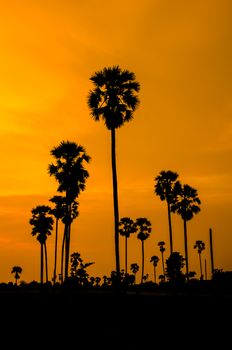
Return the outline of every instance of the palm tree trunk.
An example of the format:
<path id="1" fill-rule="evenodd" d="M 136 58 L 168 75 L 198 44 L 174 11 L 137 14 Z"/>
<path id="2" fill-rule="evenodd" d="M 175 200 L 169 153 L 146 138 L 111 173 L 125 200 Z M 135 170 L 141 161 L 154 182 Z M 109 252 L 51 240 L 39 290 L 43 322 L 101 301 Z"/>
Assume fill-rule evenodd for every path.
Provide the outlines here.
<path id="1" fill-rule="evenodd" d="M 43 245 L 41 242 L 40 246 L 41 244 L 40 255 L 40 280 L 42 286 L 43 283 Z"/>
<path id="2" fill-rule="evenodd" d="M 201 273 L 200 279 L 203 279 L 202 268 L 201 255 L 201 253 L 199 253 L 199 257 L 200 267 L 200 275 Z"/>
<path id="3" fill-rule="evenodd" d="M 116 163 L 116 150 L 115 133 L 115 129 L 113 126 L 111 129 L 111 149 L 112 167 L 113 187 L 113 192 L 114 212 L 114 217 L 115 237 L 115 251 L 116 267 L 116 271 L 118 279 L 119 281 L 120 275 L 120 266 L 119 245 L 119 234 L 118 227 L 119 219 L 118 198 L 117 178 Z"/>
<path id="4" fill-rule="evenodd" d="M 61 282 L 63 283 L 63 273 L 64 257 L 64 253 L 65 247 L 66 235 L 67 225 L 65 222 L 64 232 L 62 244 L 61 259 Z"/>
<path id="5" fill-rule="evenodd" d="M 168 211 L 168 215 L 169 231 L 170 247 L 170 254 L 172 254 L 173 250 L 173 246 L 172 233 L 172 229 L 171 218 L 171 214 L 170 205 L 167 201 Z"/>
<path id="6" fill-rule="evenodd" d="M 56 218 L 56 226 L 55 233 L 56 231 L 55 236 L 55 246 L 54 261 L 54 267 L 53 282 L 55 286 L 56 280 L 56 273 L 57 257 L 57 251 L 58 235 L 58 218 Z"/>
<path id="7" fill-rule="evenodd" d="M 187 246 L 188 248 L 187 241 L 187 222 L 184 218 L 184 242 L 185 252 L 186 266 L 186 270 L 187 282 L 189 279 L 189 274 L 188 259 L 188 251 Z"/>
<path id="8" fill-rule="evenodd" d="M 165 275 L 165 271 L 164 260 L 163 251 L 161 252 L 162 256 L 162 264 L 163 270 L 164 282 L 166 279 Z"/>
<path id="9" fill-rule="evenodd" d="M 141 285 L 143 283 L 144 269 L 144 242 L 142 239 L 142 265 L 141 280 Z"/>
<path id="10" fill-rule="evenodd" d="M 127 273 L 127 236 L 125 236 L 125 273 Z"/>
<path id="11" fill-rule="evenodd" d="M 47 248 L 46 243 L 45 241 L 44 246 L 45 258 L 45 262 L 46 276 L 46 284 L 48 281 L 48 265 L 47 252 Z"/>
<path id="12" fill-rule="evenodd" d="M 68 278 L 69 264 L 69 260 L 70 244 L 70 236 L 71 228 L 71 224 L 70 222 L 67 228 L 66 243 L 66 248 L 65 265 L 65 280 L 69 279 Z"/>
<path id="13" fill-rule="evenodd" d="M 156 283 L 156 266 L 154 264 L 154 283 Z"/>

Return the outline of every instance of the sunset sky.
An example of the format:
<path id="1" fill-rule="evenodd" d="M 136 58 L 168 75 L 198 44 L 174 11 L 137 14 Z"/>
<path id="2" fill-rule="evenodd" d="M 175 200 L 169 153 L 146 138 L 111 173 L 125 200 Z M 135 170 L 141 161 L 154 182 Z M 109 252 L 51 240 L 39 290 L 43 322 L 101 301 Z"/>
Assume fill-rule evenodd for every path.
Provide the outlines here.
<path id="1" fill-rule="evenodd" d="M 28 282 L 39 279 L 40 246 L 36 238 L 32 237 L 29 222 L 32 207 L 47 203 L 49 199 L 56 194 L 57 182 L 47 174 L 48 164 L 53 161 L 49 151 L 63 140 L 74 141 L 84 146 L 92 162 L 87 166 L 90 176 L 86 184 L 86 190 L 79 195 L 79 216 L 74 223 L 71 239 L 71 252 L 80 252 L 85 262 L 96 262 L 88 270 L 90 275 L 103 277 L 115 269 L 114 248 L 112 184 L 110 145 L 110 133 L 101 122 L 97 123 L 91 118 L 87 103 L 87 95 L 92 86 L 89 78 L 94 72 L 103 68 L 116 65 L 134 72 L 141 87 L 139 95 L 140 103 L 133 120 L 117 131 L 117 162 L 120 217 L 146 217 L 152 222 L 152 233 L 145 243 L 145 273 L 149 273 L 149 279 L 153 278 L 150 257 L 155 254 L 161 258 L 157 242 L 166 241 L 165 259 L 169 252 L 167 212 L 165 203 L 154 195 L 154 179 L 161 170 L 171 170 L 179 173 L 179 180 L 197 189 L 202 202 L 201 210 L 188 225 L 189 255 L 189 270 L 196 271 L 199 278 L 199 264 L 197 252 L 192 247 L 198 239 L 205 241 L 206 249 L 202 254 L 210 278 L 209 227 L 213 229 L 214 259 L 215 268 L 232 271 L 232 231 L 231 227 L 232 191 L 232 117 L 232 2 L 228 0 L 119 0 L 115 1 L 79 0 L 9 0 L 1 3 L 0 20 L 0 150 L 1 154 L 0 171 L 0 282 L 14 281 L 11 270 L 15 264 L 24 268 L 20 279 Z M 180 217 L 173 215 L 173 248 L 184 256 L 183 224 Z M 128 242 L 129 263 L 141 263 L 141 242 L 133 235 Z M 53 276 L 54 234 L 47 240 L 49 259 L 49 279 Z M 121 237 L 121 268 L 124 268 L 124 241 Z M 159 262 L 158 274 L 163 273 Z M 63 229 L 60 225 L 60 244 Z"/>

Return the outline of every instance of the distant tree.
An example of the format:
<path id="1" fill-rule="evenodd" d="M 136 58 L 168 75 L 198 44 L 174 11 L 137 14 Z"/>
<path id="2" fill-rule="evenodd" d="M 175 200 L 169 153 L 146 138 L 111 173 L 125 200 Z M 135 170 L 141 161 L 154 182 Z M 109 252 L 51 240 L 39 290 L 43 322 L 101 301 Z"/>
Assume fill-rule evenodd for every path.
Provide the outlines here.
<path id="1" fill-rule="evenodd" d="M 184 266 L 184 262 L 185 260 L 179 252 L 173 252 L 166 261 L 166 275 L 169 281 L 173 283 L 177 283 L 184 282 L 185 278 L 185 277 L 181 270 Z"/>
<path id="2" fill-rule="evenodd" d="M 22 273 L 22 268 L 19 266 L 14 266 L 12 269 L 11 273 L 14 274 L 15 280 L 15 284 L 17 287 L 17 282 L 20 278 L 20 274 Z"/>
<path id="3" fill-rule="evenodd" d="M 133 263 L 130 265 L 130 269 L 131 271 L 134 275 L 135 279 L 135 284 L 136 282 L 136 274 L 139 270 L 139 265 L 137 263 Z"/>
<path id="4" fill-rule="evenodd" d="M 136 226 L 134 222 L 131 218 L 127 217 L 124 217 L 120 219 L 119 224 L 119 233 L 120 235 L 125 237 L 125 271 L 127 274 L 127 254 L 128 256 L 127 249 L 127 241 L 131 234 L 136 232 Z"/>
<path id="5" fill-rule="evenodd" d="M 158 256 L 155 256 L 155 255 L 151 257 L 150 262 L 154 263 L 153 264 L 154 270 L 154 283 L 156 283 L 156 268 L 159 261 L 159 260 Z"/>
<path id="6" fill-rule="evenodd" d="M 91 111 L 91 115 L 95 121 L 103 120 L 107 128 L 111 133 L 111 155 L 112 165 L 113 187 L 114 216 L 115 238 L 115 248 L 116 270 L 118 278 L 120 278 L 120 265 L 119 242 L 119 230 L 118 225 L 119 221 L 118 192 L 116 164 L 116 142 L 115 131 L 133 118 L 133 114 L 137 107 L 139 102 L 137 94 L 139 91 L 140 87 L 139 83 L 135 81 L 135 74 L 127 70 L 123 70 L 118 66 L 113 66 L 94 73 L 90 79 L 94 86 L 94 89 L 89 92 L 88 99 L 88 105 Z"/>
<path id="7" fill-rule="evenodd" d="M 167 204 L 168 214 L 169 233 L 170 251 L 170 255 L 173 251 L 173 242 L 172 233 L 171 212 L 171 205 L 179 191 L 180 185 L 178 181 L 177 182 L 178 174 L 169 170 L 167 171 L 161 171 L 157 177 L 155 177 L 155 189 L 154 191 L 156 195 L 160 197 L 161 201 L 165 200 Z"/>
<path id="8" fill-rule="evenodd" d="M 71 262 L 70 275 L 72 279 L 76 280 L 78 285 L 82 286 L 88 284 L 88 279 L 89 275 L 86 270 L 87 266 L 88 267 L 95 263 L 93 262 L 84 263 L 83 260 L 78 252 L 73 252 L 75 253 L 72 253 L 70 258 Z"/>
<path id="9" fill-rule="evenodd" d="M 46 282 L 48 282 L 48 275 L 47 252 L 46 245 L 47 235 L 51 235 L 54 221 L 52 217 L 50 216 L 51 210 L 50 206 L 40 205 L 31 210 L 32 216 L 30 220 L 29 221 L 30 225 L 32 225 L 32 233 L 31 231 L 32 236 L 37 236 L 37 240 L 39 241 L 41 247 L 40 262 L 40 281 L 42 285 L 43 283 L 43 271 L 44 263 L 43 265 L 44 257 L 45 256 L 46 278 Z"/>
<path id="10" fill-rule="evenodd" d="M 202 252 L 205 248 L 205 244 L 204 242 L 200 240 L 196 240 L 195 244 L 194 245 L 194 249 L 197 249 L 199 255 L 200 271 L 200 279 L 203 279 L 202 267 L 201 254 Z"/>
<path id="11" fill-rule="evenodd" d="M 90 161 L 90 157 L 88 156 L 84 147 L 74 142 L 66 141 L 61 141 L 59 145 L 53 148 L 50 153 L 55 159 L 55 163 L 49 164 L 48 169 L 50 176 L 54 176 L 57 181 L 59 185 L 57 191 L 61 193 L 65 192 L 66 214 L 64 233 L 65 255 L 65 279 L 69 278 L 68 277 L 68 273 L 70 249 L 70 241 L 71 225 L 72 221 L 71 217 L 72 209 L 72 205 L 81 192 L 85 189 L 85 185 L 86 181 L 89 176 L 88 172 L 83 166 Z M 63 271 L 61 271 L 62 277 L 63 280 Z"/>
<path id="12" fill-rule="evenodd" d="M 141 283 L 143 282 L 144 270 L 144 241 L 149 237 L 152 230 L 151 223 L 147 218 L 142 217 L 136 219 L 136 226 L 138 231 L 137 238 L 141 241 L 142 245 L 142 270 L 141 279 Z"/>
<path id="13" fill-rule="evenodd" d="M 160 241 L 159 243 L 158 241 L 159 250 L 160 248 L 162 263 L 163 271 L 164 281 L 165 279 L 165 271 L 164 260 L 164 256 L 165 246 L 164 248 L 165 243 L 164 241 Z"/>
<path id="14" fill-rule="evenodd" d="M 181 185 L 180 190 L 178 194 L 175 198 L 174 202 L 171 206 L 171 211 L 176 213 L 181 216 L 182 219 L 184 224 L 184 237 L 185 255 L 186 269 L 186 273 L 187 279 L 189 278 L 188 253 L 187 230 L 187 221 L 191 220 L 195 214 L 199 213 L 200 209 L 199 204 L 200 206 L 201 202 L 198 196 L 197 190 L 186 184 L 185 185 Z"/>

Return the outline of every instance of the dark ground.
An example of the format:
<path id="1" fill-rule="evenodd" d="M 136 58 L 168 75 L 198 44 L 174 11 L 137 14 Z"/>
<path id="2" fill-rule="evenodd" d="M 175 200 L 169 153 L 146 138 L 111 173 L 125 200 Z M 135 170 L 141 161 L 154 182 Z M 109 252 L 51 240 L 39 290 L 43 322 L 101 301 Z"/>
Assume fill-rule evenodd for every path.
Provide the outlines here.
<path id="1" fill-rule="evenodd" d="M 1 342 L 7 342 L 1 349 L 12 348 L 16 345 L 23 349 L 41 348 L 46 349 L 62 349 L 154 349 L 160 346 L 164 349 L 172 347 L 176 349 L 209 349 L 217 346 L 221 349 L 231 347 L 232 335 L 231 323 L 232 309 L 232 293 L 179 293 L 154 291 L 129 292 L 118 295 L 111 292 L 93 291 L 84 292 L 68 290 L 57 291 L 51 290 L 42 292 L 38 290 L 24 291 L 15 289 L 14 291 L 0 291 Z"/>

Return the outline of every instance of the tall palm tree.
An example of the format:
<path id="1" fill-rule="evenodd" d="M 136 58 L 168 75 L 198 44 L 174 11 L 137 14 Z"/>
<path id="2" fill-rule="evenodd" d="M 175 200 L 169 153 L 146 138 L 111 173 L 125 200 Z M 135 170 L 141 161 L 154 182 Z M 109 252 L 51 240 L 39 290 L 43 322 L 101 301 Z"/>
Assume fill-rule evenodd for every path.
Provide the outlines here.
<path id="1" fill-rule="evenodd" d="M 55 207 L 51 209 L 51 213 L 55 218 L 55 223 L 56 221 L 55 228 L 55 244 L 54 261 L 54 265 L 53 282 L 55 286 L 57 276 L 56 271 L 57 262 L 57 258 L 58 238 L 58 224 L 59 220 L 64 218 L 66 210 L 65 212 L 66 205 L 65 198 L 66 197 L 56 195 L 51 198 L 48 200 L 55 204 Z"/>
<path id="2" fill-rule="evenodd" d="M 20 275 L 22 272 L 22 268 L 19 266 L 14 266 L 12 269 L 11 273 L 14 274 L 15 280 L 15 284 L 17 287 L 17 282 L 19 278 L 20 280 Z"/>
<path id="3" fill-rule="evenodd" d="M 48 206 L 43 205 L 39 205 L 31 210 L 32 216 L 30 220 L 29 221 L 30 225 L 32 225 L 32 233 L 31 231 L 32 236 L 37 236 L 37 240 L 39 241 L 41 247 L 40 260 L 40 280 L 41 284 L 43 284 L 43 280 L 44 254 L 45 256 L 46 278 L 46 282 L 48 279 L 48 273 L 47 275 L 48 268 L 47 259 L 46 244 L 47 236 L 51 234 L 53 226 L 54 221 L 52 217 L 49 215 L 51 212 L 51 208 Z"/>
<path id="4" fill-rule="evenodd" d="M 95 72 L 90 78 L 90 79 L 94 86 L 93 90 L 90 90 L 88 97 L 88 105 L 91 111 L 91 115 L 95 121 L 103 120 L 107 128 L 111 133 L 111 156 L 112 166 L 113 188 L 114 218 L 114 231 L 115 248 L 116 270 L 118 281 L 120 277 L 120 265 L 119 242 L 119 234 L 118 227 L 119 219 L 118 196 L 117 174 L 116 167 L 116 143 L 115 130 L 124 125 L 124 123 L 133 119 L 133 114 L 137 107 L 139 102 L 137 94 L 140 89 L 139 83 L 135 81 L 135 74 L 127 70 L 123 70 L 118 66 L 114 66 L 112 67 L 104 68 L 103 70 Z"/>
<path id="5" fill-rule="evenodd" d="M 153 264 L 154 270 L 154 283 L 156 283 L 156 268 L 159 261 L 159 260 L 158 256 L 155 256 L 155 255 L 151 257 L 150 262 L 154 263 Z"/>
<path id="6" fill-rule="evenodd" d="M 196 240 L 194 247 L 194 249 L 197 249 L 199 255 L 200 271 L 200 279 L 203 279 L 202 267 L 201 254 L 202 252 L 205 248 L 205 244 L 204 242 L 200 240 Z"/>
<path id="7" fill-rule="evenodd" d="M 164 251 L 166 250 L 164 246 L 165 244 L 165 242 L 164 241 L 160 241 L 159 243 L 158 241 L 158 245 L 160 249 L 162 261 L 163 273 L 164 279 L 165 281 L 165 274 L 164 259 Z"/>
<path id="8" fill-rule="evenodd" d="M 137 230 L 134 222 L 131 218 L 127 217 L 123 217 L 119 222 L 119 233 L 120 235 L 125 237 L 125 273 L 127 273 L 127 241 L 131 234 L 136 232 L 136 230 Z"/>
<path id="9" fill-rule="evenodd" d="M 178 193 L 180 186 L 179 181 L 178 183 L 177 179 L 179 175 L 175 172 L 169 170 L 167 171 L 161 171 L 157 177 L 155 177 L 155 187 L 154 191 L 156 195 L 160 197 L 161 201 L 165 200 L 167 204 L 168 214 L 169 233 L 170 247 L 170 254 L 172 254 L 173 250 L 173 240 L 172 233 L 171 212 L 171 204 L 172 204 L 175 197 Z"/>
<path id="10" fill-rule="evenodd" d="M 188 254 L 187 230 L 187 221 L 191 220 L 195 214 L 199 213 L 200 209 L 199 204 L 200 206 L 201 202 L 198 196 L 197 190 L 190 186 L 186 184 L 182 185 L 181 185 L 179 193 L 176 197 L 174 201 L 171 206 L 171 211 L 176 213 L 181 216 L 182 219 L 184 224 L 184 242 L 185 252 L 186 272 L 187 280 L 189 280 Z"/>
<path id="11" fill-rule="evenodd" d="M 141 283 L 143 282 L 144 270 L 144 242 L 150 235 L 152 229 L 151 226 L 151 222 L 146 218 L 141 217 L 136 219 L 136 225 L 138 232 L 137 237 L 140 241 L 141 239 L 142 247 L 142 270 L 141 279 Z"/>
<path id="12" fill-rule="evenodd" d="M 59 145 L 51 150 L 51 154 L 55 159 L 55 164 L 53 163 L 49 164 L 48 171 L 50 175 L 55 177 L 59 184 L 57 191 L 62 193 L 63 192 L 65 193 L 66 211 L 66 216 L 64 232 L 65 252 L 65 281 L 68 277 L 68 270 L 70 250 L 70 239 L 71 221 L 72 204 L 79 195 L 85 188 L 86 179 L 89 177 L 89 173 L 84 167 L 84 163 L 89 163 L 90 159 L 86 152 L 84 147 L 73 142 L 67 141 L 62 141 Z"/>

